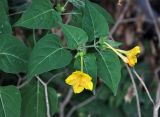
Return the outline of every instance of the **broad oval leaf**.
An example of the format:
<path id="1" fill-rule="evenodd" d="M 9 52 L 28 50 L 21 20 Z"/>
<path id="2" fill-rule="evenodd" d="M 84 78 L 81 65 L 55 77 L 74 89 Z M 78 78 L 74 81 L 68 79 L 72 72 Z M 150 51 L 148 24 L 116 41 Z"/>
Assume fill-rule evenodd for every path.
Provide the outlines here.
<path id="1" fill-rule="evenodd" d="M 121 65 L 118 57 L 115 53 L 110 50 L 102 51 L 97 50 L 98 52 L 97 57 L 97 61 L 98 75 L 104 82 L 112 91 L 115 95 L 116 94 L 118 86 L 120 81 L 121 75 Z"/>
<path id="2" fill-rule="evenodd" d="M 23 90 L 22 88 L 22 107 L 21 116 L 24 117 L 47 117 L 47 112 L 46 107 L 44 87 L 38 82 L 36 86 L 36 84 L 32 85 L 28 85 L 30 86 L 24 88 Z M 56 92 L 53 88 L 48 87 L 48 96 L 50 111 L 51 113 L 49 114 L 53 115 L 56 111 L 57 113 L 58 99 Z"/>
<path id="3" fill-rule="evenodd" d="M 67 39 L 67 46 L 71 49 L 75 49 L 79 47 L 81 45 L 86 43 L 88 39 L 88 37 L 86 33 L 87 32 L 85 32 L 81 29 L 80 28 L 69 25 L 62 24 L 61 27 L 62 25 L 62 29 L 66 39 Z"/>
<path id="4" fill-rule="evenodd" d="M 84 69 L 83 69 L 85 73 L 89 74 L 93 79 L 92 78 L 93 84 L 94 87 L 93 88 L 94 90 L 96 88 L 97 78 L 97 65 L 96 58 L 94 54 L 87 54 L 85 55 L 83 61 L 84 59 Z M 80 61 L 80 57 L 79 57 L 77 58 L 76 59 L 74 65 L 74 66 L 76 70 L 80 70 L 81 68 Z"/>
<path id="5" fill-rule="evenodd" d="M 58 25 L 58 22 L 62 21 L 61 20 L 61 18 L 59 14 L 53 9 L 52 10 L 52 6 L 50 0 L 33 0 L 33 1 L 30 7 L 26 10 L 22 16 L 18 21 L 19 22 L 16 22 L 15 26 L 20 26 L 28 28 L 39 29 L 49 29 L 53 27 Z"/>
<path id="6" fill-rule="evenodd" d="M 18 89 L 17 90 L 15 86 L 7 86 L 5 87 L 0 87 L 0 117 L 20 117 L 21 101 L 21 95 Z"/>
<path id="7" fill-rule="evenodd" d="M 113 18 L 112 17 L 109 12 L 99 5 L 94 3 L 91 4 L 96 8 L 96 9 L 98 12 L 102 14 L 108 23 L 109 24 L 113 24 L 114 22 Z"/>
<path id="8" fill-rule="evenodd" d="M 41 74 L 48 71 L 64 67 L 69 64 L 72 59 L 72 55 L 71 55 L 70 51 L 67 50 L 61 45 L 60 40 L 56 35 L 50 34 L 45 36 L 35 45 L 35 46 L 31 54 L 30 61 L 29 59 L 28 73 L 28 77 L 30 80 L 33 76 Z"/>
<path id="9" fill-rule="evenodd" d="M 109 28 L 105 18 L 104 17 L 88 0 L 86 0 L 86 2 L 84 10 L 84 15 L 82 21 L 82 27 L 87 33 L 89 37 L 90 42 L 91 41 L 95 39 L 96 38 L 102 37 L 106 37 L 109 33 Z"/>
<path id="10" fill-rule="evenodd" d="M 0 35 L 0 70 L 1 70 L 8 73 L 13 73 L 26 72 L 27 68 L 28 61 L 29 55 L 29 51 L 27 47 L 20 41 L 14 37 L 10 35 Z"/>

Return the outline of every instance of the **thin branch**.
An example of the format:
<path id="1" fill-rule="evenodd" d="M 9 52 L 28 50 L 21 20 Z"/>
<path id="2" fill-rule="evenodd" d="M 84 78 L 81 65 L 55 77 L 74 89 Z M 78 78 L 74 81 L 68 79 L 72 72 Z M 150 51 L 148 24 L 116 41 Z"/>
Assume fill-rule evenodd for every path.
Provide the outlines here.
<path id="1" fill-rule="evenodd" d="M 153 113 L 153 117 L 158 117 L 159 110 L 160 106 L 160 83 L 158 74 L 160 70 L 160 67 L 158 67 L 155 71 L 155 75 L 156 79 L 158 82 L 158 86 L 156 96 L 156 103 L 154 107 Z"/>
<path id="2" fill-rule="evenodd" d="M 69 112 L 67 113 L 66 117 L 71 117 L 71 116 L 75 111 L 76 110 L 86 105 L 96 99 L 97 96 L 93 96 L 89 98 L 83 102 L 80 103 L 80 104 L 73 106 Z"/>
<path id="3" fill-rule="evenodd" d="M 11 16 L 21 14 L 25 12 L 26 11 L 19 11 L 21 12 L 17 12 L 9 14 L 8 16 Z"/>
<path id="4" fill-rule="evenodd" d="M 127 0 L 127 2 L 121 14 L 117 20 L 115 24 L 112 28 L 110 32 L 110 33 L 109 37 L 113 37 L 112 36 L 116 30 L 118 26 L 119 26 L 123 19 L 125 15 L 125 14 L 127 11 L 129 7 L 129 0 Z"/>
<path id="5" fill-rule="evenodd" d="M 66 72 L 62 72 L 58 73 L 54 75 L 48 80 L 46 84 L 48 85 L 52 80 L 60 75 L 64 74 Z"/>
<path id="6" fill-rule="evenodd" d="M 60 105 L 60 117 L 64 117 L 64 110 L 66 106 L 69 102 L 73 94 L 73 90 L 71 89 L 70 88 L 66 97 L 62 103 Z"/>
<path id="7" fill-rule="evenodd" d="M 60 15 L 74 15 L 72 14 L 80 15 L 82 13 L 70 12 L 68 13 L 63 13 Z"/>
<path id="8" fill-rule="evenodd" d="M 153 104 L 154 106 L 154 102 L 146 86 L 144 82 L 138 74 L 134 68 L 133 71 L 133 72 L 136 76 L 143 86 L 150 100 Z"/>
<path id="9" fill-rule="evenodd" d="M 69 2 L 69 0 L 67 0 L 67 1 L 64 5 L 63 7 L 65 8 L 68 4 Z"/>
<path id="10" fill-rule="evenodd" d="M 156 17 L 155 17 L 150 4 L 149 0 L 145 0 L 146 2 L 147 7 L 150 15 L 153 21 L 156 33 L 158 37 L 159 43 L 159 48 L 160 46 L 160 30 L 158 26 L 158 21 L 157 23 Z"/>
<path id="11" fill-rule="evenodd" d="M 141 117 L 141 111 L 140 104 L 139 100 L 138 93 L 135 81 L 134 82 L 134 78 L 130 69 L 126 63 L 125 65 L 126 67 L 131 79 L 133 86 L 136 96 L 137 106 L 138 113 L 138 117 Z"/>
<path id="12" fill-rule="evenodd" d="M 19 86 L 20 85 L 23 78 L 18 74 L 16 74 L 18 78 L 17 86 Z"/>
<path id="13" fill-rule="evenodd" d="M 20 89 L 27 85 L 31 80 L 26 80 L 26 81 L 21 84 L 22 85 L 17 86 L 18 89 Z"/>
<path id="14" fill-rule="evenodd" d="M 49 100 L 48 95 L 48 91 L 47 84 L 41 80 L 42 79 L 38 76 L 36 76 L 36 77 L 44 87 L 45 93 L 45 98 L 47 111 L 47 117 L 51 117 L 50 112 Z"/>
<path id="15" fill-rule="evenodd" d="M 121 23 L 130 23 L 138 21 L 137 20 L 137 18 L 135 17 L 133 18 L 128 18 L 121 20 L 120 24 Z M 145 18 L 144 21 L 145 22 L 152 24 L 153 24 L 153 21 L 149 19 Z"/>
<path id="16" fill-rule="evenodd" d="M 160 83 L 159 81 L 158 86 L 156 96 L 156 103 L 154 107 L 153 116 L 154 117 L 158 117 L 159 110 L 160 106 Z"/>
<path id="17" fill-rule="evenodd" d="M 77 105 L 73 106 L 67 114 L 66 117 L 71 117 L 74 112 L 78 109 L 88 104 L 97 98 L 97 96 L 100 92 L 100 88 L 101 90 L 100 86 L 97 90 L 97 91 L 96 95 L 91 96 L 91 97 L 86 100 L 82 102 Z"/>

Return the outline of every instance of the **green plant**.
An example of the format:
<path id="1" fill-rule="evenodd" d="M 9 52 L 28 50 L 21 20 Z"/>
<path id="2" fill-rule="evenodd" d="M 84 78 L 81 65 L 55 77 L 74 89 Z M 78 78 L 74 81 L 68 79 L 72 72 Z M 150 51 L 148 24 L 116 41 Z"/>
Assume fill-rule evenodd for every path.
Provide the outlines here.
<path id="1" fill-rule="evenodd" d="M 58 78 L 57 74 L 63 75 L 62 78 L 66 78 L 72 72 L 76 70 L 82 72 L 79 76 L 86 74 L 90 76 L 85 77 L 83 82 L 80 80 L 74 82 L 75 78 L 70 80 L 74 80 L 67 84 L 69 84 L 80 93 L 84 88 L 91 90 L 94 94 L 96 91 L 98 78 L 103 81 L 104 84 L 110 88 L 114 95 L 116 95 L 121 77 L 121 70 L 123 63 L 121 63 L 119 57 L 126 63 L 128 63 L 132 68 L 137 61 L 136 55 L 141 52 L 138 46 L 136 50 L 124 51 L 117 48 L 122 44 L 120 43 L 109 39 L 109 25 L 114 22 L 110 14 L 100 6 L 87 0 L 67 0 L 64 5 L 59 1 L 57 0 L 54 8 L 53 9 L 50 0 L 34 0 L 20 18 L 12 27 L 20 27 L 27 29 L 33 30 L 33 41 L 27 40 L 23 42 L 12 35 L 12 28 L 7 15 L 8 11 L 6 0 L 1 0 L 0 5 L 1 10 L 0 14 L 0 70 L 6 73 L 17 74 L 21 80 L 24 75 L 24 81 L 21 82 L 21 85 L 15 86 L 1 86 L 0 89 L 0 116 L 3 117 L 25 117 L 49 117 L 54 115 L 58 110 L 58 96 L 54 88 L 50 83 L 55 80 L 52 78 L 48 78 L 51 74 Z M 72 15 L 71 20 L 67 22 L 62 21 L 62 15 Z M 54 30 L 60 30 L 65 35 L 63 40 L 57 33 L 53 34 Z M 67 13 L 67 4 L 69 3 L 73 4 L 73 8 L 71 12 Z M 43 29 L 44 34 L 36 35 L 35 32 Z M 81 88 L 82 83 L 87 83 Z M 88 82 L 86 82 L 86 78 L 90 78 Z M 64 82 L 64 79 L 59 82 Z M 126 54 L 126 57 L 122 54 Z"/>

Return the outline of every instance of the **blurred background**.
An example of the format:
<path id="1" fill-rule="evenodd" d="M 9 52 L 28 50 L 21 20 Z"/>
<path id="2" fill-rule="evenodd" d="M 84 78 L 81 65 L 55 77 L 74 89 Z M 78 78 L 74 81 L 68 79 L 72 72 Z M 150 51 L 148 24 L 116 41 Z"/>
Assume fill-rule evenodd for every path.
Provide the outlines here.
<path id="1" fill-rule="evenodd" d="M 97 0 L 90 0 L 100 5 L 110 13 L 113 18 L 113 22 L 110 23 L 110 38 L 123 43 L 122 49 L 130 49 L 136 45 L 140 45 L 142 51 L 138 58 L 138 63 L 135 67 L 136 71 L 145 83 L 153 99 L 157 104 L 160 99 L 160 49 L 160 0 Z M 124 65 L 122 72 L 122 76 L 118 91 L 115 97 L 110 90 L 99 81 L 97 86 L 96 97 L 90 92 L 85 91 L 85 92 L 78 95 L 72 95 L 72 96 L 65 109 L 66 113 L 70 112 L 72 107 L 73 110 L 71 117 L 138 117 L 137 113 L 137 109 L 135 92 L 129 75 Z M 142 117 L 153 117 L 153 105 L 149 99 L 146 92 L 144 88 L 134 74 L 134 79 L 135 79 L 139 96 Z M 29 5 L 32 2 L 29 0 L 8 0 L 9 6 L 9 14 L 10 21 L 13 25 Z M 66 73 L 61 75 L 56 78 L 51 84 L 57 91 L 59 96 L 59 102 L 63 101 L 67 95 L 71 95 L 64 81 L 65 76 L 68 73 L 66 69 Z M 13 28 L 13 34 L 17 37 L 22 40 L 31 48 L 33 47 L 33 31 L 31 30 L 15 27 L 17 28 Z M 0 85 L 7 85 L 15 83 L 16 86 L 20 75 L 13 75 L 0 72 Z M 46 30 L 35 30 L 36 37 L 41 37 L 49 32 Z M 58 70 L 50 73 L 44 74 L 44 77 L 49 78 Z M 51 30 L 59 35 L 62 36 L 59 30 Z M 64 21 L 68 20 L 69 16 L 63 16 Z M 55 7 L 56 0 L 52 0 L 53 7 Z M 68 5 L 68 9 L 72 9 L 72 4 Z M 58 109 L 55 117 L 59 116 Z M 22 76 L 24 74 L 19 74 Z"/>

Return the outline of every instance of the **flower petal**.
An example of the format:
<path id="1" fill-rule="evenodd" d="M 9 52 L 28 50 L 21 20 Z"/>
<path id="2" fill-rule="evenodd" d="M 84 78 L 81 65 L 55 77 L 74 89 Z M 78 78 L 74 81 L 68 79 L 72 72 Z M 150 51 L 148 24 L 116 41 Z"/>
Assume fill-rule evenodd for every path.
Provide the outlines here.
<path id="1" fill-rule="evenodd" d="M 78 85 L 74 85 L 73 88 L 74 93 L 81 93 L 84 89 L 84 87 Z"/>
<path id="2" fill-rule="evenodd" d="M 85 78 L 85 80 L 91 81 L 92 79 L 92 77 L 85 73 L 83 73 L 83 78 Z"/>
<path id="3" fill-rule="evenodd" d="M 77 71 L 73 72 L 68 78 L 66 78 L 65 82 L 70 85 L 72 85 L 74 92 L 75 93 L 79 93 L 83 91 L 84 89 L 84 88 L 89 90 L 93 90 L 93 84 L 91 80 L 92 80 L 92 77 L 87 74 L 82 72 L 83 71 Z"/>
<path id="4" fill-rule="evenodd" d="M 93 84 L 90 80 L 89 82 L 86 82 L 84 86 L 86 90 L 87 89 L 92 91 L 93 89 Z"/>
<path id="5" fill-rule="evenodd" d="M 76 75 L 72 74 L 70 76 L 66 78 L 65 82 L 69 85 L 74 85 L 76 83 L 76 79 L 77 79 Z"/>

